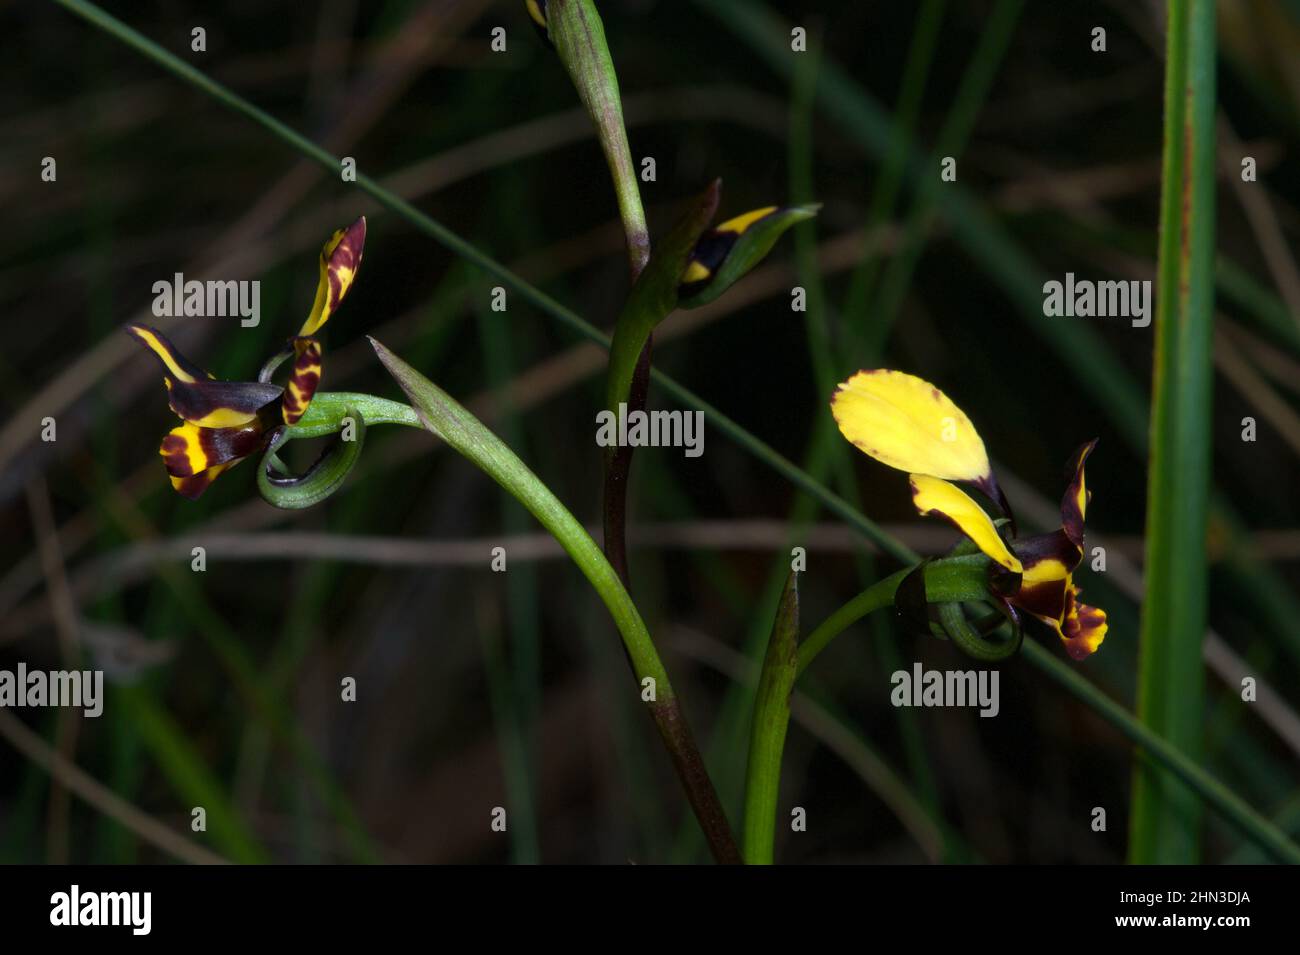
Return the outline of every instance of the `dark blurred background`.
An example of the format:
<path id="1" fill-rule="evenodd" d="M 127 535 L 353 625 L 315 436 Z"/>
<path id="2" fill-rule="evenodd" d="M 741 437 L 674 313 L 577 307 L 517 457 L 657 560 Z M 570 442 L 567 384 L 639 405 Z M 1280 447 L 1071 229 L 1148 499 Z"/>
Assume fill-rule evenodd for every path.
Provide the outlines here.
<path id="1" fill-rule="evenodd" d="M 196 503 L 171 492 L 156 449 L 173 420 L 154 364 L 118 327 L 149 316 L 154 281 L 187 278 L 260 279 L 262 320 L 254 329 L 230 319 L 155 320 L 217 377 L 247 380 L 311 310 L 320 242 L 361 213 L 370 219 L 364 267 L 327 331 L 323 388 L 399 396 L 363 337 L 372 334 L 488 421 L 582 521 L 598 523 L 601 462 L 593 431 L 603 389 L 603 354 L 515 296 L 504 314 L 488 309 L 492 281 L 244 118 L 53 3 L 28 1 L 0 9 L 7 51 L 0 90 L 0 300 L 6 344 L 0 349 L 0 667 L 104 667 L 111 682 L 102 718 L 36 709 L 0 711 L 0 860 L 156 862 L 194 855 L 138 834 L 152 821 L 227 859 L 653 863 L 707 858 L 604 610 L 583 578 L 520 508 L 467 462 L 418 432 L 375 427 L 345 490 L 306 512 L 278 512 L 256 497 L 252 462 L 233 469 Z M 1083 671 L 1109 694 L 1132 706 L 1146 488 L 1144 440 L 1154 333 L 1117 318 L 1044 318 L 1041 287 L 1046 278 L 1154 279 L 1160 176 L 1164 13 L 1160 4 L 610 2 L 600 4 L 623 92 L 633 156 L 657 161 L 642 194 L 655 232 L 714 175 L 724 179 L 722 215 L 815 197 L 823 212 L 714 306 L 673 317 L 658 334 L 655 363 L 926 553 L 948 548 L 954 534 L 914 515 L 902 475 L 869 462 L 828 430 L 825 380 L 883 364 L 940 385 L 975 420 L 1025 525 L 1051 525 L 1069 452 L 1092 436 L 1090 545 L 1106 547 L 1106 572 L 1081 572 L 1086 598 L 1108 610 L 1111 632 Z M 320 3 L 105 2 L 109 12 L 381 182 L 599 326 L 609 327 L 628 285 L 609 174 L 568 78 L 516 2 L 326 0 Z M 1300 277 L 1297 273 L 1300 3 L 1280 0 L 1221 6 L 1219 253 L 1211 620 L 1207 651 L 1206 766 L 1268 815 L 1295 830 L 1299 698 Z M 968 667 L 950 647 L 881 615 L 843 635 L 812 670 L 788 738 L 781 806 L 807 809 L 807 832 L 778 827 L 778 859 L 789 862 L 1115 862 L 1123 857 L 1132 751 L 1113 728 L 1015 659 L 1001 667 L 1001 714 L 892 708 L 890 674 L 901 667 Z M 805 631 L 892 565 L 713 427 L 698 459 L 668 449 L 638 452 L 632 478 L 632 586 L 738 825 L 752 680 L 793 545 L 806 546 Z M 1255 859 L 1234 832 L 1207 819 L 1205 861 Z M 808 29 L 809 53 L 789 53 L 789 26 Z M 1263 682 L 1258 703 L 1241 704 L 1241 675 Z M 942 155 L 957 157 L 957 182 L 937 182 Z M 790 311 L 792 286 L 809 289 L 809 313 Z M 1258 182 L 1241 182 L 1241 157 L 1257 160 Z M 490 830 L 492 808 L 508 810 L 508 832 Z M 506 547 L 508 571 L 489 570 L 494 546 Z M 206 547 L 207 571 L 191 571 L 191 547 Z M 194 806 L 207 809 L 207 832 L 190 831 Z M 342 678 L 356 678 L 356 702 L 340 701 Z M 206 53 L 190 50 L 192 28 L 206 29 Z M 57 182 L 40 180 L 45 156 L 57 159 Z M 490 51 L 495 26 L 507 29 L 507 51 Z M 44 417 L 56 419 L 57 441 L 40 441 Z M 1092 831 L 1093 807 L 1107 809 L 1107 831 Z M 1244 417 L 1257 420 L 1257 441 L 1241 441 Z"/>

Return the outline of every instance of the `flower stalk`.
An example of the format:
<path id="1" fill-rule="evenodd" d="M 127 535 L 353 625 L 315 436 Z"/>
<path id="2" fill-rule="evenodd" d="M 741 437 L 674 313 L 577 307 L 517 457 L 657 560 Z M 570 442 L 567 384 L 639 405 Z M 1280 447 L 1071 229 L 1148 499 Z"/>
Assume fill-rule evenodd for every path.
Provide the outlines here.
<path id="1" fill-rule="evenodd" d="M 631 278 L 635 286 L 651 257 L 650 239 L 624 122 L 618 80 L 601 19 L 593 0 L 528 0 L 529 14 L 551 41 L 593 123 L 613 181 L 620 218 L 624 228 Z M 624 586 L 631 586 L 626 553 L 627 492 L 633 449 L 627 445 L 611 448 L 604 458 L 603 515 L 604 550 Z M 653 340 L 647 332 L 623 364 L 628 384 L 622 395 L 630 413 L 646 409 Z"/>
<path id="2" fill-rule="evenodd" d="M 776 818 L 783 750 L 790 717 L 790 699 L 797 673 L 799 625 L 799 601 L 796 571 L 791 570 L 779 603 L 757 689 L 751 733 L 745 792 L 743 854 L 746 864 L 769 864 L 773 863 Z"/>
<path id="3" fill-rule="evenodd" d="M 621 221 L 624 227 L 631 274 L 634 282 L 650 258 L 650 239 L 626 131 L 617 76 L 605 36 L 603 23 L 593 0 L 549 0 L 542 9 L 548 35 L 571 78 L 576 90 L 594 125 L 612 177 Z"/>

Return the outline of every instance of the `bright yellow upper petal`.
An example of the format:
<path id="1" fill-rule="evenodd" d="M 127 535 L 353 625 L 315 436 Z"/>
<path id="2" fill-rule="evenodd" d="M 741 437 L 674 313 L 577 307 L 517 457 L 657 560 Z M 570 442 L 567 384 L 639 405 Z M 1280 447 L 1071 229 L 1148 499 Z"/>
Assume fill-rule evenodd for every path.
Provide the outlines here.
<path id="1" fill-rule="evenodd" d="M 757 221 L 777 211 L 778 206 L 766 206 L 740 215 L 726 221 L 716 227 L 717 232 L 732 232 L 738 234 L 744 233 L 747 229 Z"/>
<path id="2" fill-rule="evenodd" d="M 986 481 L 992 473 L 984 443 L 967 416 L 942 391 L 922 379 L 899 371 L 883 370 L 861 371 L 839 385 L 831 404 L 832 413 L 844 437 L 868 455 L 889 466 L 907 472 L 960 481 Z"/>
<path id="3" fill-rule="evenodd" d="M 1024 571 L 1021 562 L 1009 549 L 1000 536 L 993 522 L 981 507 L 961 489 L 943 480 L 922 474 L 912 474 L 910 478 L 914 503 L 921 515 L 938 514 L 950 520 L 988 556 L 1006 569 L 1016 573 Z"/>

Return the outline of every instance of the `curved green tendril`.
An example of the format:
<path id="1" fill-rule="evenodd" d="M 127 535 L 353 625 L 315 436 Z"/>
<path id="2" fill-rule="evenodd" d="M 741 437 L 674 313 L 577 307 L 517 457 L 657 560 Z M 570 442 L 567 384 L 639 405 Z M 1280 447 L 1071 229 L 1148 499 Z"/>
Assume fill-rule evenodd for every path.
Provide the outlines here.
<path id="1" fill-rule="evenodd" d="M 284 361 L 294 354 L 293 346 L 287 345 L 271 357 L 262 367 L 259 372 L 257 380 L 262 383 L 266 383 L 270 382 L 273 374 Z"/>
<path id="2" fill-rule="evenodd" d="M 341 430 L 306 473 L 299 476 L 291 475 L 276 453 L 288 441 L 305 435 L 295 433 L 298 429 L 291 427 L 278 429 L 260 463 L 257 478 L 259 493 L 269 504 L 284 509 L 304 509 L 324 500 L 340 488 L 359 458 L 365 437 L 366 421 L 361 413 L 349 407 L 346 415 L 337 420 L 340 428 L 346 428 L 350 421 L 355 432 L 349 440 Z"/>
<path id="3" fill-rule="evenodd" d="M 996 662 L 1009 658 L 1019 650 L 1023 637 L 1023 630 L 1018 627 L 1014 628 L 1011 639 L 1000 642 L 994 642 L 983 637 L 971 626 L 960 603 L 946 602 L 937 605 L 940 622 L 956 647 L 972 658 L 987 662 Z"/>

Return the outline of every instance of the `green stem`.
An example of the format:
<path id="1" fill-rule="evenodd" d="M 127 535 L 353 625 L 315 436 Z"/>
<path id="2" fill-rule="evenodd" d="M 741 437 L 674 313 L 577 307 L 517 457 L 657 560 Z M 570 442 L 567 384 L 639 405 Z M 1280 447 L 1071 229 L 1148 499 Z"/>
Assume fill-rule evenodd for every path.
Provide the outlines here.
<path id="1" fill-rule="evenodd" d="M 613 180 L 620 217 L 624 227 L 632 277 L 635 282 L 650 257 L 650 242 L 636 173 L 632 161 L 624 120 L 617 76 L 605 37 L 602 20 L 592 0 L 551 0 L 547 10 L 548 32 L 596 129 Z"/>
<path id="2" fill-rule="evenodd" d="M 1183 753 L 1197 759 L 1202 749 L 1204 681 L 1202 644 L 1206 626 L 1207 534 L 1210 476 L 1214 259 L 1215 119 L 1215 6 L 1212 0 L 1191 0 L 1168 4 L 1168 38 L 1154 373 L 1146 537 L 1145 592 L 1141 618 L 1137 714 L 1144 724 Z M 1136 863 L 1195 863 L 1198 859 L 1202 808 L 1194 793 L 1157 767 L 1141 759 L 1135 764 L 1130 819 L 1129 861 Z"/>
<path id="3" fill-rule="evenodd" d="M 869 587 L 835 611 L 806 638 L 799 646 L 797 675 L 801 675 L 816 656 L 838 635 L 854 623 L 876 610 L 892 605 L 898 586 L 913 568 L 909 567 L 879 581 Z"/>
<path id="4" fill-rule="evenodd" d="M 772 864 L 774 856 L 775 829 L 782 757 L 791 712 L 790 701 L 796 676 L 799 623 L 799 603 L 796 572 L 791 571 L 778 607 L 756 693 L 746 780 L 743 840 L 743 857 L 747 864 Z"/>
<path id="5" fill-rule="evenodd" d="M 613 180 L 620 217 L 624 227 L 632 281 L 636 283 L 650 259 L 650 240 L 626 131 L 617 76 L 605 36 L 603 23 L 593 0 L 552 0 L 547 9 L 548 32 L 594 125 Z M 625 587 L 630 585 L 626 551 L 627 495 L 633 449 L 629 446 L 616 446 L 604 457 L 603 515 L 604 549 Z M 633 342 L 627 335 L 627 315 L 621 315 L 616 325 L 615 344 L 609 360 L 611 382 L 618 377 L 620 367 L 626 371 L 625 387 L 609 410 L 618 411 L 618 401 L 626 401 L 629 413 L 643 411 L 647 400 L 653 323 Z M 631 353 L 620 359 L 621 344 L 630 344 Z"/>
<path id="6" fill-rule="evenodd" d="M 289 429 L 295 438 L 312 438 L 333 434 L 339 430 L 341 420 L 349 414 L 349 408 L 359 413 L 367 427 L 377 424 L 398 424 L 419 429 L 424 427 L 417 413 L 408 405 L 364 393 L 340 392 L 323 392 L 315 395 L 303 417 Z"/>

